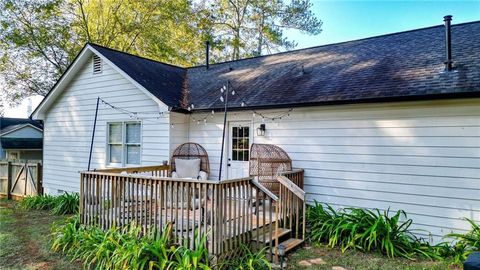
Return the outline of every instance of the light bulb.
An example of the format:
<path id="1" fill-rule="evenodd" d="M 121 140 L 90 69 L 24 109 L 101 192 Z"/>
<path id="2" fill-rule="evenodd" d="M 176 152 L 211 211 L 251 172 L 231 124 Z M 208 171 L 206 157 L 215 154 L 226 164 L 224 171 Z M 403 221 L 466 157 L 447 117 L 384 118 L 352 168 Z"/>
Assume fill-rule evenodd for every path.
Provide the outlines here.
<path id="1" fill-rule="evenodd" d="M 242 101 L 241 106 L 242 107 L 246 106 L 245 105 L 245 102 Z"/>
<path id="2" fill-rule="evenodd" d="M 232 95 L 235 95 L 235 91 L 233 89 L 232 91 Z"/>
<path id="3" fill-rule="evenodd" d="M 220 98 L 221 102 L 224 102 L 224 99 L 222 95 Z"/>

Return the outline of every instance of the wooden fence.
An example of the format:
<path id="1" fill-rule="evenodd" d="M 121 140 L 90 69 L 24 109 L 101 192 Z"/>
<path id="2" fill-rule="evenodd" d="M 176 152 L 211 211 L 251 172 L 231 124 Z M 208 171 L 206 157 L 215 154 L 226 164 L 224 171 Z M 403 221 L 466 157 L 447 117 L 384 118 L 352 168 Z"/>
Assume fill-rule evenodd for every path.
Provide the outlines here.
<path id="1" fill-rule="evenodd" d="M 24 162 L 0 161 L 0 197 L 6 197 L 9 199 L 20 199 L 26 196 L 43 194 L 42 179 L 42 164 L 38 162 L 36 163 Z"/>

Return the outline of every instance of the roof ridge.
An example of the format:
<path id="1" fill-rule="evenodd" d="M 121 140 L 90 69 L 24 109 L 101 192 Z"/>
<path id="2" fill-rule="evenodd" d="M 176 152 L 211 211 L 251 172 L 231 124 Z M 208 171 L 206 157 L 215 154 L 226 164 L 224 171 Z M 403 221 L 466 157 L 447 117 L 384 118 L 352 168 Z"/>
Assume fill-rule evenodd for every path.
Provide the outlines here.
<path id="1" fill-rule="evenodd" d="M 237 62 L 247 60 L 273 56 L 286 54 L 324 47 L 333 46 L 350 43 L 373 39 L 390 36 L 402 34 L 412 32 L 425 30 L 445 26 L 442 24 L 438 25 L 413 29 L 391 33 L 384 34 L 362 38 L 339 42 L 314 46 L 303 48 L 285 51 L 276 53 L 257 56 L 250 57 L 234 60 L 225 61 L 216 63 L 210 63 L 210 66 Z M 87 42 L 88 45 L 96 46 L 112 51 L 128 55 L 149 61 L 184 70 L 186 70 L 204 67 L 207 65 L 200 65 L 185 67 L 180 66 L 156 60 L 142 56 L 122 51 L 104 46 L 91 42 Z M 471 24 L 480 23 L 480 20 L 476 20 L 478 21 L 464 22 L 465 23 L 452 24 L 452 28 L 453 27 Z"/>
<path id="2" fill-rule="evenodd" d="M 187 68 L 180 66 L 175 65 L 173 64 L 167 63 L 149 58 L 142 56 L 134 54 L 119 50 L 104 46 L 91 42 L 87 42 L 87 44 L 91 46 L 96 46 L 105 49 L 115 52 L 125 54 L 134 57 L 149 61 L 150 61 L 168 66 L 181 69 L 184 70 L 188 69 Z"/>
<path id="3" fill-rule="evenodd" d="M 211 66 L 229 63 L 240 62 L 238 61 L 248 60 L 266 57 L 274 56 L 303 51 L 319 48 L 333 46 L 350 43 L 379 38 L 396 35 L 412 32 L 425 30 L 445 26 L 442 24 L 439 25 L 431 26 L 414 29 L 407 30 L 391 33 L 383 34 L 375 36 L 368 37 L 351 40 L 338 42 L 334 43 L 319 45 L 303 48 L 285 51 L 276 53 L 257 56 L 250 57 L 234 60 L 225 61 L 216 63 L 210 63 L 209 65 Z M 470 24 L 480 23 L 480 20 L 476 20 L 478 21 L 464 22 L 465 23 L 452 24 L 452 27 L 460 26 Z M 205 65 L 200 65 L 196 66 L 186 67 L 187 70 L 197 68 L 205 67 Z"/>

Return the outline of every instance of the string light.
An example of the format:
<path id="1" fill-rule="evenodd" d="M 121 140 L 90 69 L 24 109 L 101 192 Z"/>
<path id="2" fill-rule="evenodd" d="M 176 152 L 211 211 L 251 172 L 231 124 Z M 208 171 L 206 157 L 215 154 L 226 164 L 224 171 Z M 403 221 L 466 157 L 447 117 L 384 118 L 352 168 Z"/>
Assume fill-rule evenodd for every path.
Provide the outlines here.
<path id="1" fill-rule="evenodd" d="M 139 117 L 139 113 L 128 110 L 114 105 L 100 98 L 101 102 L 112 109 L 116 110 L 120 112 L 128 115 L 130 119 L 148 122 L 157 123 L 153 121 L 149 121 L 149 119 L 159 119 L 168 117 L 169 111 L 160 111 L 156 117 Z M 253 120 L 257 117 L 261 117 L 262 124 L 267 120 L 274 122 L 283 118 L 288 117 L 293 110 L 291 107 L 288 111 L 282 112 L 276 115 L 272 116 L 268 116 L 257 111 L 253 110 L 252 113 Z M 211 113 L 199 118 L 191 117 L 192 121 L 197 122 L 198 126 L 202 121 L 206 126 L 207 124 L 209 115 L 213 120 L 215 114 L 215 110 L 211 110 Z M 222 94 L 219 101 L 224 102 L 225 100 L 223 93 L 225 93 L 227 89 L 226 85 L 223 85 L 220 90 Z M 192 111 L 195 107 L 195 106 L 192 102 L 187 108 L 188 111 Z M 242 100 L 240 106 L 245 108 L 248 104 L 244 100 Z M 233 88 L 230 94 L 235 95 L 236 93 Z M 172 130 L 174 128 L 174 124 L 172 122 L 171 126 Z M 236 113 L 233 114 L 234 118 L 236 117 Z"/>
<path id="2" fill-rule="evenodd" d="M 130 119 L 134 119 L 138 121 L 141 121 L 154 123 L 158 123 L 157 121 L 153 121 L 154 119 L 157 120 L 162 118 L 166 118 L 169 113 L 169 111 L 164 111 L 158 112 L 158 115 L 153 117 L 139 117 L 139 113 L 122 108 L 118 106 L 113 105 L 110 103 L 101 98 L 99 98 L 102 103 L 103 104 L 108 107 L 124 114 L 128 115 Z"/>

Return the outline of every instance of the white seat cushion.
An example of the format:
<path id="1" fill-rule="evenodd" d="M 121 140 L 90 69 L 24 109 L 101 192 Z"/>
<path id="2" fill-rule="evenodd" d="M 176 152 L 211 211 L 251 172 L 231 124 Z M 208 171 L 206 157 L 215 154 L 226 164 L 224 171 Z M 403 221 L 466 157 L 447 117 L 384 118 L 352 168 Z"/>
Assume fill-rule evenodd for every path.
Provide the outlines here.
<path id="1" fill-rule="evenodd" d="M 198 177 L 200 170 L 200 159 L 177 159 L 175 160 L 176 174 L 177 172 L 179 178 L 191 178 L 195 179 Z"/>

